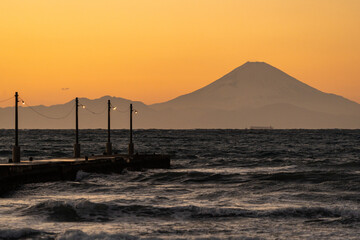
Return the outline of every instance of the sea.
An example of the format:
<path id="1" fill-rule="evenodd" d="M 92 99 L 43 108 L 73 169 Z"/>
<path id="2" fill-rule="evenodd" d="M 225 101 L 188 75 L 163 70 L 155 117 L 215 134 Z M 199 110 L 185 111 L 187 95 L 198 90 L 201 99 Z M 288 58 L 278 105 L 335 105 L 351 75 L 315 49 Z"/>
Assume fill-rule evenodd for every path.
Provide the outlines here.
<path id="1" fill-rule="evenodd" d="M 62 181 L 25 184 L 0 195 L 0 239 L 175 239 L 360 239 L 360 130 L 218 130 L 154 130 L 134 130 L 135 153 L 162 153 L 171 155 L 171 168 L 139 171 L 124 171 L 120 174 L 102 174 L 79 171 L 74 181 Z M 23 159 L 71 158 L 75 135 L 74 130 L 19 130 L 19 141 Z M 107 130 L 95 129 L 91 130 L 80 130 L 80 141 L 83 155 L 103 154 L 107 138 Z M 0 130 L 0 160 L 6 162 L 11 156 L 11 150 L 14 140 L 14 130 Z M 117 153 L 125 153 L 129 139 L 129 130 L 111 130 L 112 145 Z"/>

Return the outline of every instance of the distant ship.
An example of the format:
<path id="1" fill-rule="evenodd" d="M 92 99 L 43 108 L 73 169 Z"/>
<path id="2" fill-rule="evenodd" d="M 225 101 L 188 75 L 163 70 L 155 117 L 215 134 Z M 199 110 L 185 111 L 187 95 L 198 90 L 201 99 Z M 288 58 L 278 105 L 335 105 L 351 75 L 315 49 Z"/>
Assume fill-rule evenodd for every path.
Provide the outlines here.
<path id="1" fill-rule="evenodd" d="M 250 129 L 257 130 L 271 130 L 274 128 L 271 126 L 251 126 Z"/>

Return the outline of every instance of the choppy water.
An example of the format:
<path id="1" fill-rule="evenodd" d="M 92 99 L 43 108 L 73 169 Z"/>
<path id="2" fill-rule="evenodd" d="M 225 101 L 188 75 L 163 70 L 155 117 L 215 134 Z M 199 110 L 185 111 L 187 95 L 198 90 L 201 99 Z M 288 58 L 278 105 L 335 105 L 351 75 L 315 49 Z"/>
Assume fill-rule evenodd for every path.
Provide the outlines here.
<path id="1" fill-rule="evenodd" d="M 212 238 L 227 239 L 231 238 L 248 239 L 360 239 L 360 130 L 273 130 L 269 131 L 231 130 L 139 130 L 134 133 L 136 151 L 172 154 L 172 168 L 165 170 L 151 170 L 108 175 L 79 172 L 76 181 L 40 183 L 24 185 L 0 198 L 0 238 L 77 239 L 205 239 Z M 74 133 L 69 130 L 24 130 L 19 133 L 23 157 L 48 158 L 71 156 Z M 103 152 L 107 133 L 103 130 L 83 130 L 80 135 L 83 151 L 89 155 Z M 0 157 L 5 161 L 11 154 L 13 131 L 0 129 Z M 115 130 L 112 137 L 116 149 L 125 149 L 128 135 L 127 131 Z"/>

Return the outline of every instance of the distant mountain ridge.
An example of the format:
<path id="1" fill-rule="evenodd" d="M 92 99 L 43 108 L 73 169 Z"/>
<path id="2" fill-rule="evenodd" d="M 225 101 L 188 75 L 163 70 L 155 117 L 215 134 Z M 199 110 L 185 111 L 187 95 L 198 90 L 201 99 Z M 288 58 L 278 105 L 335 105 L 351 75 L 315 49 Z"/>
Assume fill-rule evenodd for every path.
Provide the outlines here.
<path id="1" fill-rule="evenodd" d="M 194 107 L 234 110 L 241 108 L 254 108 L 268 105 L 285 103 L 310 110 L 334 114 L 360 114 L 360 105 L 354 102 L 337 95 L 324 93 L 299 81 L 276 68 L 264 62 L 247 62 L 214 82 L 200 89 L 188 94 L 183 95 L 164 103 L 150 105 L 155 109 Z"/>
<path id="2" fill-rule="evenodd" d="M 134 119 L 134 128 L 172 128 L 177 129 L 200 128 L 246 128 L 250 126 L 272 126 L 276 128 L 360 128 L 360 104 L 337 95 L 322 92 L 290 76 L 284 72 L 264 62 L 247 62 L 210 84 L 193 92 L 183 95 L 166 102 L 150 105 L 121 98 L 106 96 L 92 100 L 80 97 L 80 102 L 89 108 L 80 112 L 80 128 L 106 128 L 106 114 L 102 114 L 106 106 L 107 100 L 111 100 L 112 104 L 118 107 L 117 111 L 112 111 L 112 128 L 128 128 L 128 105 L 132 102 L 139 113 Z M 20 128 L 74 128 L 74 118 L 73 114 L 61 121 L 43 118 L 27 108 L 20 108 Z M 57 116 L 68 112 L 75 101 L 71 101 L 67 103 L 50 106 L 37 106 L 33 108 L 41 113 L 52 116 Z M 0 108 L 0 128 L 13 128 L 13 108 Z"/>

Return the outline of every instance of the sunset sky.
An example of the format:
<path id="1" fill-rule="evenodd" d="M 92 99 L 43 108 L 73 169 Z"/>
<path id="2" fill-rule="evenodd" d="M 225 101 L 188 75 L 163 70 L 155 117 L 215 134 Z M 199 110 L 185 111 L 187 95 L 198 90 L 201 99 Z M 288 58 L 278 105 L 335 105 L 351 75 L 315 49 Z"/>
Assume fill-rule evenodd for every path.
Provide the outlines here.
<path id="1" fill-rule="evenodd" d="M 11 97 L 16 91 L 32 105 L 49 105 L 66 102 L 76 97 L 96 98 L 107 95 L 142 101 L 148 104 L 165 101 L 207 85 L 247 61 L 264 61 L 284 71 L 297 79 L 325 92 L 338 94 L 360 103 L 360 0 L 138 0 L 0 0 L 0 101 Z M 1 107 L 13 105 L 13 102 L 2 102 Z"/>

